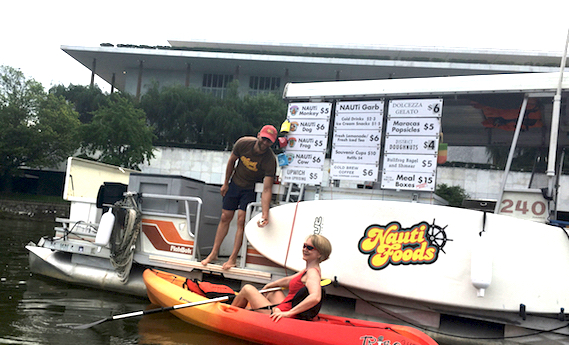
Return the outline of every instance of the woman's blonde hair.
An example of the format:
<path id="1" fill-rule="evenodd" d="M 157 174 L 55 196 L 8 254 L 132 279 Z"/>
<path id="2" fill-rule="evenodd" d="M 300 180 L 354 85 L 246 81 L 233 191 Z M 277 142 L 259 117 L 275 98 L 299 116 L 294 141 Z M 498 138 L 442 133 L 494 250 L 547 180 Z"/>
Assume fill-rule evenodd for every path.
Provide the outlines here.
<path id="1" fill-rule="evenodd" d="M 321 235 L 317 234 L 313 234 L 309 236 L 308 235 L 307 239 L 310 239 L 313 245 L 318 251 L 321 255 L 319 262 L 322 262 L 328 259 L 331 253 L 332 249 L 332 247 L 330 241 L 325 237 Z"/>

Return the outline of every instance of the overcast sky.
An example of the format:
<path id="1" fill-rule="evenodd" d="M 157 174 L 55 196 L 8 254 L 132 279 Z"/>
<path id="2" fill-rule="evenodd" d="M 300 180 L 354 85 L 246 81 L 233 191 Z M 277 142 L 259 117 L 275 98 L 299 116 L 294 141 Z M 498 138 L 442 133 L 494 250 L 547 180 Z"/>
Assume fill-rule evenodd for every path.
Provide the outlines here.
<path id="1" fill-rule="evenodd" d="M 564 48 L 569 26 L 569 0 L 517 1 L 513 0 L 441 1 L 389 1 L 385 0 L 315 1 L 308 0 L 270 1 L 223 1 L 172 1 L 164 0 L 153 2 L 108 0 L 92 1 L 34 1 L 2 1 L 0 25 L 0 64 L 19 68 L 26 76 L 42 83 L 46 89 L 55 84 L 78 84 L 87 85 L 90 81 L 90 71 L 60 50 L 61 45 L 96 47 L 101 43 L 124 44 L 168 45 L 168 40 L 201 40 L 231 42 L 263 42 L 367 46 L 372 45 L 437 47 L 561 52 Z M 99 79 L 98 84 L 106 89 L 104 82 Z"/>

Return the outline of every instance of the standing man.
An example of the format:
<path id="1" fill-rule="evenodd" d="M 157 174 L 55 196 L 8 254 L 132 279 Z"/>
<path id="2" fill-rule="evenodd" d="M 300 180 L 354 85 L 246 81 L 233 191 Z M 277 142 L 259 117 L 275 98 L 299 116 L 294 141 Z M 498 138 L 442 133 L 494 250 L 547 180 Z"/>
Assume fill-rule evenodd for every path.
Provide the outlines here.
<path id="1" fill-rule="evenodd" d="M 223 264 L 222 269 L 228 269 L 235 266 L 238 254 L 242 244 L 245 224 L 246 208 L 249 203 L 255 201 L 255 183 L 263 181 L 263 189 L 261 198 L 262 210 L 262 218 L 256 223 L 260 227 L 264 227 L 269 221 L 269 211 L 272 194 L 272 188 L 276 171 L 276 159 L 270 147 L 275 141 L 277 137 L 277 129 L 271 125 L 265 125 L 258 134 L 256 138 L 251 136 L 242 137 L 236 141 L 226 167 L 225 181 L 220 190 L 223 200 L 222 214 L 217 230 L 213 248 L 207 258 L 201 261 L 204 266 L 216 259 L 222 243 L 228 232 L 229 226 L 235 212 L 238 208 L 237 228 L 233 250 L 227 262 Z"/>

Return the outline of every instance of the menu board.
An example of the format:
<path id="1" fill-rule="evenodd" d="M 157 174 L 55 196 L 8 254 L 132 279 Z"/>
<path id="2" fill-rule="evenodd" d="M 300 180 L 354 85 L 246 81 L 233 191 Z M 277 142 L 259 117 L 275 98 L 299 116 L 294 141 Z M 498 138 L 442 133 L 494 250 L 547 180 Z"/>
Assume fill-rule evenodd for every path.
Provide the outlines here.
<path id="1" fill-rule="evenodd" d="M 331 156 L 330 175 L 331 179 L 346 180 L 376 181 L 378 179 L 384 106 L 384 101 L 345 101 L 336 103 L 336 109 Z"/>
<path id="2" fill-rule="evenodd" d="M 329 121 L 332 107 L 331 103 L 321 102 L 323 103 L 290 103 L 288 107 L 287 118 L 291 122 L 290 130 L 287 136 L 288 141 L 285 152 L 288 165 L 282 166 L 282 182 L 314 185 L 321 184 L 323 177 L 323 170 L 329 127 Z"/>
<path id="3" fill-rule="evenodd" d="M 385 137 L 383 165 L 381 185 L 383 189 L 417 190 L 434 190 L 435 186 L 439 135 L 440 131 L 443 101 L 442 99 L 414 99 L 410 100 L 393 100 L 389 102 Z"/>
<path id="4" fill-rule="evenodd" d="M 387 105 L 387 116 L 384 120 L 384 100 L 358 101 L 336 101 L 330 164 L 330 178 L 338 180 L 376 181 L 381 177 L 381 188 L 386 189 L 411 190 L 435 190 L 439 134 L 441 130 L 443 99 L 413 99 L 409 100 L 390 100 Z M 285 154 L 286 159 L 282 176 L 283 182 L 306 184 L 321 184 L 323 177 L 323 168 L 326 155 L 332 103 L 324 102 L 289 103 L 287 117 L 291 124 Z"/>

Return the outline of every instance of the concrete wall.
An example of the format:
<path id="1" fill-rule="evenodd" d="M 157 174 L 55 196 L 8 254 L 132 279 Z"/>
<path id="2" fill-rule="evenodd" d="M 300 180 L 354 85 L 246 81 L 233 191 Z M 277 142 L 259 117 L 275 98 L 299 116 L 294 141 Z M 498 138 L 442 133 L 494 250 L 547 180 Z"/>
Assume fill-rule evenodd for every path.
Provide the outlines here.
<path id="1" fill-rule="evenodd" d="M 226 164 L 230 154 L 230 151 L 213 151 L 164 147 L 158 147 L 155 153 L 155 158 L 140 168 L 146 173 L 179 175 L 201 180 L 207 183 L 221 184 L 224 178 Z M 496 200 L 502 183 L 503 171 L 445 167 L 437 167 L 437 183 L 444 183 L 450 186 L 459 186 L 465 189 L 471 198 L 475 199 Z M 528 189 L 531 173 L 511 172 L 508 176 L 506 189 Z M 560 182 L 558 210 L 569 212 L 569 193 L 566 192 L 569 186 L 569 176 L 562 176 Z M 532 188 L 543 188 L 547 186 L 547 178 L 543 175 L 534 176 Z M 328 174 L 329 160 L 325 160 L 323 185 L 328 184 Z M 340 187 L 356 187 L 357 182 L 341 181 Z M 281 172 L 277 170 L 277 175 Z"/>

